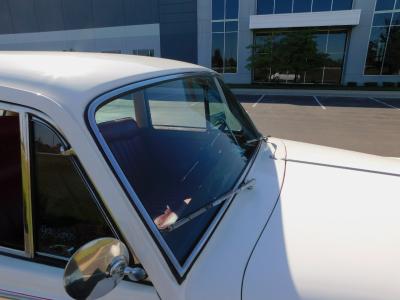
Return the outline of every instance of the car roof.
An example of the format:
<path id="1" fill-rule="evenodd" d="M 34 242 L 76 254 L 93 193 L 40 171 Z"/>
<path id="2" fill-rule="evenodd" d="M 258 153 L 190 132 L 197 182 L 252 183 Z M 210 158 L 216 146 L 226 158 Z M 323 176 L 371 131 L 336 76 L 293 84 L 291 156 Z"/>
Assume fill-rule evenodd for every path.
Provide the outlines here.
<path id="1" fill-rule="evenodd" d="M 30 92 L 39 95 L 43 95 L 43 101 L 48 101 L 65 108 L 72 109 L 76 113 L 82 113 L 90 101 L 103 93 L 128 84 L 156 77 L 180 73 L 210 71 L 206 68 L 191 64 L 172 60 L 150 57 L 129 55 L 98 53 L 60 52 L 48 52 L 34 51 L 28 52 L 16 51 L 14 52 L 0 52 L 0 90 L 4 88 Z"/>

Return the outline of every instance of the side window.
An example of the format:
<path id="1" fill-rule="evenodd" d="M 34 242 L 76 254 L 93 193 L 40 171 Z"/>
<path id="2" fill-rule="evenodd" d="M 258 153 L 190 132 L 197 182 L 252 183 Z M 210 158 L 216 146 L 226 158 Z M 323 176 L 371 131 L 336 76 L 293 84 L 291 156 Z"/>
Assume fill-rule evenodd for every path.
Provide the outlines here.
<path id="1" fill-rule="evenodd" d="M 145 96 L 149 105 L 152 123 L 153 127 L 160 129 L 167 129 L 171 130 L 176 129 L 205 129 L 206 125 L 204 99 L 204 89 L 200 84 L 196 78 L 189 78 L 177 81 L 177 80 L 164 83 L 145 89 Z"/>
<path id="2" fill-rule="evenodd" d="M 19 114 L 2 110 L 0 112 L 0 246 L 22 250 L 24 249 L 23 213 L 21 159 Z"/>
<path id="3" fill-rule="evenodd" d="M 86 183 L 73 158 L 63 155 L 65 145 L 58 135 L 45 124 L 39 121 L 32 121 L 32 134 L 33 138 L 32 165 L 33 202 L 34 210 L 35 238 L 36 251 L 43 255 L 54 255 L 61 257 L 68 258 L 82 245 L 97 238 L 114 236 L 112 232 Z"/>

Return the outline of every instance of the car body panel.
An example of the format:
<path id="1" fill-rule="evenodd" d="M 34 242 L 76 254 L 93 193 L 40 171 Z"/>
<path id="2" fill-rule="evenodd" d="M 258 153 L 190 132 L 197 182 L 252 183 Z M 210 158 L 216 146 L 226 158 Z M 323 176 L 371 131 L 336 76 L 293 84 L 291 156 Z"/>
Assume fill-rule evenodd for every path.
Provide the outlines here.
<path id="1" fill-rule="evenodd" d="M 255 244 L 260 235 L 265 224 L 277 202 L 283 181 L 285 169 L 285 162 L 273 159 L 274 152 L 279 151 L 283 157 L 285 153 L 284 143 L 271 139 L 268 143 L 264 143 L 253 166 L 247 178 L 256 178 L 256 185 L 254 189 L 248 191 L 244 191 L 235 198 L 207 245 L 207 250 L 202 253 L 191 270 L 184 285 L 186 292 L 184 299 L 240 299 L 242 278 L 248 260 Z"/>
<path id="2" fill-rule="evenodd" d="M 279 203 L 253 254 L 244 279 L 244 299 L 300 299 L 304 300 L 319 299 L 353 300 L 357 299 L 400 299 L 400 215 L 400 163 L 392 159 L 301 143 L 285 141 L 287 149 L 287 166 L 284 186 Z"/>

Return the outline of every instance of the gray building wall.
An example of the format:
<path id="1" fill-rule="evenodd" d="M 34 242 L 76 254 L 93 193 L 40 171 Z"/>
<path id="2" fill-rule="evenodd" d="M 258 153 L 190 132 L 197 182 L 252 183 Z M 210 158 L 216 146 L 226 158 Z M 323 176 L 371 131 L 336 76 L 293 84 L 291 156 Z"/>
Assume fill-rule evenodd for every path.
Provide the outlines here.
<path id="1" fill-rule="evenodd" d="M 159 56 L 197 63 L 197 0 L 191 0 L 0 0 L 0 50 L 65 50 L 88 51 L 109 51 L 120 50 L 126 53 L 132 53 L 132 50 L 139 49 L 154 48 L 155 54 Z M 145 24 L 159 24 L 159 29 L 148 33 L 142 34 L 135 32 L 130 36 L 128 32 L 114 38 L 110 35 L 114 32 L 122 32 L 124 27 L 128 30 L 137 29 L 131 25 L 142 25 Z M 52 35 L 56 31 L 61 31 L 59 41 Z M 35 34 L 36 41 L 32 41 L 32 37 L 29 33 Z M 120 30 L 112 30 L 119 26 Z M 66 40 L 61 39 L 66 35 Z M 99 31 L 99 27 L 105 29 Z M 7 37 L 2 35 L 13 35 Z M 146 27 L 146 31 L 151 27 Z M 75 36 L 71 40 L 71 35 Z M 97 29 L 92 31 L 88 29 Z"/>
<path id="2" fill-rule="evenodd" d="M 197 40 L 197 0 L 160 0 L 160 22 L 161 44 L 161 56 L 163 57 L 197 63 L 197 51 L 198 47 Z"/>

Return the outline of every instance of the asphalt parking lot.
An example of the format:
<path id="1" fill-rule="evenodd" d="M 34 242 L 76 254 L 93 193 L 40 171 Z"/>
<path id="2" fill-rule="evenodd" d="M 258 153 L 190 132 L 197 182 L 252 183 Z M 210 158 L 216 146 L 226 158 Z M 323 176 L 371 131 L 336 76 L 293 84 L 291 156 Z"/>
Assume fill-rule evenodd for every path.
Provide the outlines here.
<path id="1" fill-rule="evenodd" d="M 265 95 L 242 95 L 237 96 L 254 121 L 260 131 L 265 135 L 340 148 L 378 155 L 393 157 L 400 157 L 400 98 L 357 97 L 321 96 L 311 96 Z"/>

